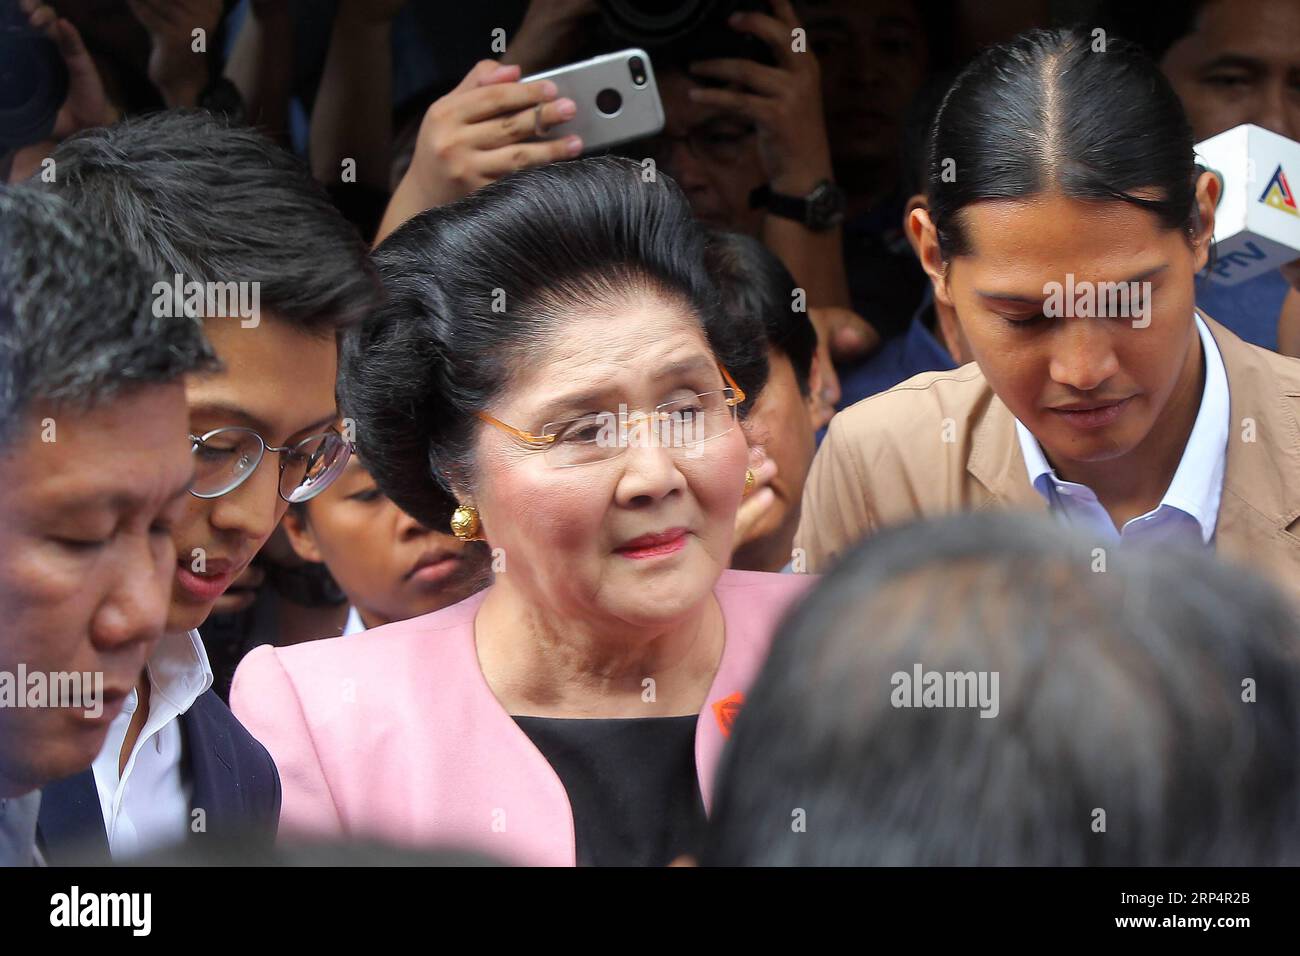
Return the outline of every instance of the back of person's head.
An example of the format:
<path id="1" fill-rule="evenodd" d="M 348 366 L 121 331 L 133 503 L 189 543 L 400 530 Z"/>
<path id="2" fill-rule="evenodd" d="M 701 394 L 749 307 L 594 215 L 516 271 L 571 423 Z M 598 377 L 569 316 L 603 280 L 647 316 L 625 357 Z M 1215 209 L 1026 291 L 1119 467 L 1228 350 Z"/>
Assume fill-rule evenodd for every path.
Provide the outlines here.
<path id="1" fill-rule="evenodd" d="M 787 621 L 735 726 L 718 782 L 704 864 L 931 865 L 1263 865 L 1300 863 L 1300 634 L 1293 608 L 1265 581 L 1215 561 L 1209 552 L 1090 550 L 1048 519 L 1006 515 L 967 515 L 887 530 L 863 543 L 827 576 Z"/>
<path id="2" fill-rule="evenodd" d="M 758 239 L 738 233 L 715 230 L 709 233 L 707 256 L 708 269 L 719 289 L 724 313 L 728 316 L 751 316 L 761 323 L 767 345 L 790 360 L 801 396 L 808 397 L 810 389 L 809 382 L 817 346 L 816 331 L 806 311 L 799 308 L 800 297 L 796 296 L 797 284 L 780 259 Z M 745 370 L 732 368 L 733 375 L 762 376 L 762 369 Z M 748 394 L 747 404 L 752 404 L 759 392 Z M 756 355 L 765 364 L 766 356 Z"/>
<path id="3" fill-rule="evenodd" d="M 681 305 L 698 323 L 714 355 L 726 368 L 764 369 L 762 339 L 752 319 L 724 317 L 704 260 L 705 238 L 677 184 L 663 174 L 646 181 L 641 165 L 629 159 L 599 156 L 515 172 L 451 204 L 426 211 L 393 232 L 374 253 L 386 295 L 373 317 L 344 337 L 339 382 L 341 409 L 357 423 L 357 448 L 383 493 L 427 528 L 444 528 L 456 504 L 452 482 L 470 483 L 479 412 L 543 355 L 548 341 L 569 317 L 600 315 L 615 324 L 621 308 L 649 297 Z M 745 392 L 761 390 L 763 382 L 735 375 Z"/>
<path id="4" fill-rule="evenodd" d="M 1116 38 L 1105 39 L 1104 51 L 1096 47 L 1099 41 L 1081 29 L 1035 30 L 985 50 L 958 75 L 944 98 L 929 135 L 927 191 L 930 212 L 945 259 L 969 251 L 960 214 L 964 207 L 983 200 L 1028 198 L 1057 190 L 1071 199 L 1125 201 L 1154 212 L 1166 228 L 1191 230 L 1197 215 L 1192 131 L 1179 99 L 1157 65 L 1136 44 Z"/>
<path id="5" fill-rule="evenodd" d="M 90 408 L 141 386 L 174 382 L 187 372 L 209 366 L 214 359 L 198 322 L 184 318 L 159 318 L 153 314 L 151 290 L 155 277 L 134 254 L 104 235 L 61 198 L 21 186 L 0 189 L 0 451 L 11 441 L 22 418 L 38 403 L 71 408 Z"/>
<path id="6" fill-rule="evenodd" d="M 376 288 L 362 240 L 338 212 L 302 162 L 255 130 L 237 126 L 202 110 L 170 110 L 91 129 L 61 142 L 54 151 L 55 189 L 110 235 L 117 236 L 169 282 L 179 273 L 183 282 L 212 283 L 244 282 L 258 284 L 260 308 L 276 320 L 310 333 L 327 334 L 360 318 L 372 307 Z"/>

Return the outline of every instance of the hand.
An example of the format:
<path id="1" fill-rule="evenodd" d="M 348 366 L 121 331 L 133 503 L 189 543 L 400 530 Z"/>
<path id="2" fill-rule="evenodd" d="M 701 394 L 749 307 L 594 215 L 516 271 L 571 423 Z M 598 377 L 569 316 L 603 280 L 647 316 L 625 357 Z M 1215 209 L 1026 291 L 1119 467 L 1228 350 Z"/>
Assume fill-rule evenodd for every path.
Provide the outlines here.
<path id="1" fill-rule="evenodd" d="M 811 422 L 815 431 L 827 426 L 835 413 L 842 394 L 840 383 L 833 361 L 829 346 L 830 336 L 818 328 L 816 363 L 818 367 L 818 384 L 817 391 L 810 394 L 808 398 Z"/>
<path id="2" fill-rule="evenodd" d="M 519 28 L 511 39 L 501 62 L 520 66 L 523 76 L 561 64 L 575 53 L 587 32 L 585 23 L 597 13 L 596 0 L 531 0 Z"/>
<path id="3" fill-rule="evenodd" d="M 760 37 L 774 53 L 778 65 L 770 67 L 748 59 L 712 59 L 691 64 L 692 74 L 733 83 L 742 89 L 691 88 L 689 95 L 693 101 L 743 115 L 755 124 L 760 155 L 770 187 L 777 193 L 802 196 L 808 193 L 819 181 L 832 178 L 833 173 L 822 108 L 820 70 L 816 56 L 810 51 L 796 52 L 791 49 L 791 31 L 800 25 L 789 0 L 771 0 L 776 17 L 754 12 L 733 14 L 729 21 L 733 28 Z"/>
<path id="4" fill-rule="evenodd" d="M 1295 291 L 1300 292 L 1300 258 L 1280 267 L 1281 273 Z"/>
<path id="5" fill-rule="evenodd" d="M 819 347 L 825 354 L 823 369 L 833 372 L 832 358 L 842 362 L 860 358 L 873 351 L 880 341 L 879 334 L 860 316 L 850 309 L 839 307 L 811 307 L 807 312 L 818 331 Z M 838 401 L 838 380 L 835 379 L 836 394 L 834 403 Z"/>
<path id="6" fill-rule="evenodd" d="M 29 26 L 41 31 L 56 44 L 68 70 L 69 86 L 67 97 L 57 115 L 53 131 L 54 139 L 60 140 L 86 128 L 114 124 L 121 116 L 108 99 L 101 76 L 76 27 L 69 20 L 59 17 L 54 8 L 38 0 L 20 0 L 20 8 L 28 17 Z"/>
<path id="7" fill-rule="evenodd" d="M 209 43 L 215 42 L 214 34 L 223 14 L 222 0 L 127 0 L 128 7 L 150 35 L 152 47 L 148 65 L 148 77 L 161 93 L 168 107 L 197 105 L 198 98 L 210 81 L 208 55 L 192 51 L 192 31 L 202 27 Z"/>
<path id="8" fill-rule="evenodd" d="M 580 155 L 582 140 L 576 136 L 532 143 L 524 142 L 535 135 L 535 122 L 542 131 L 572 118 L 577 106 L 570 98 L 557 99 L 556 85 L 549 81 L 519 84 L 520 67 L 487 60 L 477 63 L 454 90 L 432 104 L 424 116 L 408 176 L 416 178 L 421 190 L 424 209 L 462 197 L 510 172 Z"/>
<path id="9" fill-rule="evenodd" d="M 755 476 L 755 483 L 749 494 L 742 499 L 735 518 L 735 532 L 732 548 L 733 552 L 750 543 L 757 537 L 756 531 L 763 526 L 768 515 L 776 503 L 775 491 L 769 486 L 777 473 L 776 462 L 762 453 L 761 449 L 753 448 L 751 452 L 749 466 Z"/>

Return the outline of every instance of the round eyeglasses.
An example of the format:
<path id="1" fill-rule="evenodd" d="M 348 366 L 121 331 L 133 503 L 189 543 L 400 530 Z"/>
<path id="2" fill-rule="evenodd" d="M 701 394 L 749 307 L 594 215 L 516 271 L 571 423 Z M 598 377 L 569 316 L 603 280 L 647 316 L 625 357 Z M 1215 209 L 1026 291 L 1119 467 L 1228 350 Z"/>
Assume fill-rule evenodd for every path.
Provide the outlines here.
<path id="1" fill-rule="evenodd" d="M 352 446 L 339 432 L 329 431 L 307 437 L 291 446 L 277 447 L 268 445 L 255 430 L 234 426 L 213 430 L 201 436 L 190 434 L 195 465 L 195 477 L 190 489 L 192 496 L 205 499 L 217 498 L 235 490 L 253 474 L 268 451 L 280 454 L 279 497 L 290 504 L 307 501 L 326 489 L 342 472 L 351 455 Z"/>

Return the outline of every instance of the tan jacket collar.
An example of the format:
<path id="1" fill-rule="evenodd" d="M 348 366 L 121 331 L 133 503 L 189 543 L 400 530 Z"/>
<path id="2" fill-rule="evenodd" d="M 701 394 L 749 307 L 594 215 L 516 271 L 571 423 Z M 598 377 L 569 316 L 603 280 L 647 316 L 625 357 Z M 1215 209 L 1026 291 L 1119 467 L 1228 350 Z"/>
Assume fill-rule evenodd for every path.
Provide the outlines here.
<path id="1" fill-rule="evenodd" d="M 1300 362 L 1279 357 L 1249 345 L 1201 312 L 1222 353 L 1230 390 L 1230 428 L 1224 479 L 1224 495 L 1220 507 L 1219 532 L 1245 524 L 1264 531 L 1267 524 L 1273 533 L 1282 532 L 1300 520 Z M 990 389 L 974 416 L 971 450 L 966 470 L 988 491 L 996 505 L 1044 510 L 1047 504 L 1029 482 L 1010 412 Z"/>
<path id="2" fill-rule="evenodd" d="M 1300 362 L 1252 347 L 1202 313 L 1220 348 L 1228 378 L 1230 397 L 1230 423 L 1223 491 L 1215 537 L 1221 554 L 1244 563 L 1255 563 L 1281 545 L 1293 556 L 1300 555 L 1300 539 L 1292 531 L 1300 516 L 1300 424 L 1296 423 L 1300 406 Z"/>
<path id="3" fill-rule="evenodd" d="M 968 457 L 967 470 L 991 495 L 988 506 L 1046 511 L 1046 502 L 1029 482 L 1026 464 L 1018 442 L 1012 414 L 998 397 L 988 388 L 980 407 L 975 410 L 971 451 Z"/>
<path id="4" fill-rule="evenodd" d="M 1289 527 L 1300 515 L 1300 425 L 1296 419 L 1300 409 L 1300 363 L 1252 347 L 1202 313 L 1222 353 L 1229 383 L 1230 399 L 1230 428 L 1224 486 L 1281 528 Z"/>

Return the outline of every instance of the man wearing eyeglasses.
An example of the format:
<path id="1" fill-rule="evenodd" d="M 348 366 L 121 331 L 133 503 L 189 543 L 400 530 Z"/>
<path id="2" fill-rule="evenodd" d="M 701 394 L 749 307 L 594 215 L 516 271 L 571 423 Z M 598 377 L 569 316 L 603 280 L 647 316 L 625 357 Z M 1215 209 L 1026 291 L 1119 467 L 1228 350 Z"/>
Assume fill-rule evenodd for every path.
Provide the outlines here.
<path id="1" fill-rule="evenodd" d="M 171 111 L 94 130 L 61 143 L 54 153 L 59 182 L 53 186 L 108 232 L 120 236 L 163 275 L 182 278 L 158 292 L 157 308 L 171 308 L 174 285 L 249 284 L 261 308 L 251 320 L 232 309 L 203 311 L 203 326 L 223 369 L 191 378 L 186 389 L 195 475 L 186 507 L 172 534 L 178 554 L 166 631 L 89 773 L 70 779 L 44 798 L 40 832 L 52 860 L 77 841 L 119 859 L 185 840 L 257 834 L 272 838 L 279 814 L 280 786 L 274 763 L 212 690 L 213 673 L 197 629 L 270 536 L 291 502 L 307 500 L 329 485 L 346 463 L 351 447 L 336 428 L 336 332 L 369 311 L 374 293 L 363 244 L 298 162 L 253 130 L 232 128 L 205 113 Z"/>

